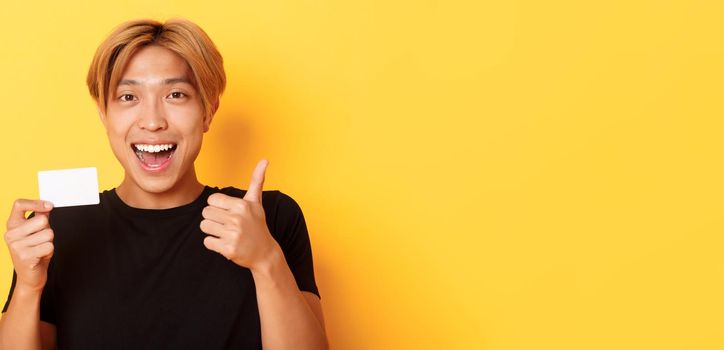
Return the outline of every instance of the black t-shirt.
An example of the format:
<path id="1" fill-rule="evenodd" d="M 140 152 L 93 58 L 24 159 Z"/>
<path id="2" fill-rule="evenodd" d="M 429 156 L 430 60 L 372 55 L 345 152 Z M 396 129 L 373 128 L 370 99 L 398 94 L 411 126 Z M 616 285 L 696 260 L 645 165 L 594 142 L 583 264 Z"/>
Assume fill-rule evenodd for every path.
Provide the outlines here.
<path id="1" fill-rule="evenodd" d="M 247 191 L 229 187 L 221 189 L 206 186 L 200 196 L 191 203 L 170 209 L 141 209 L 128 206 L 111 190 L 101 192 L 99 205 L 56 208 L 49 214 L 50 225 L 54 231 L 54 254 L 49 264 L 48 277 L 40 301 L 40 319 L 56 325 L 58 349 L 261 349 L 261 329 L 254 282 L 249 269 L 237 265 L 220 254 L 207 249 L 202 243 L 206 235 L 199 227 L 209 194 L 218 192 L 241 198 Z M 277 190 L 263 191 L 262 200 L 268 228 L 281 247 L 300 290 L 319 294 L 314 277 L 311 247 L 305 221 L 299 206 L 291 197 Z M 15 286 L 16 275 L 14 271 L 10 294 L 2 312 L 6 311 Z"/>

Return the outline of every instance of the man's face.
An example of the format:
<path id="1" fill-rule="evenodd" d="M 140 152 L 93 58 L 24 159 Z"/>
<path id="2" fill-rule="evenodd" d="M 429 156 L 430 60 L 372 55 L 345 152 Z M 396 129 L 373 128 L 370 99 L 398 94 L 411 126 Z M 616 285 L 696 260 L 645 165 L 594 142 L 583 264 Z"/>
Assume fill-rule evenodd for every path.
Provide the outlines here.
<path id="1" fill-rule="evenodd" d="M 200 150 L 203 134 L 208 128 L 211 118 L 205 118 L 200 95 L 191 83 L 191 72 L 185 60 L 173 52 L 165 48 L 151 45 L 143 48 L 136 52 L 127 65 L 116 91 L 110 91 L 107 114 L 100 116 L 106 129 L 113 152 L 125 170 L 126 176 L 125 182 L 136 190 L 153 193 L 162 193 L 187 183 L 188 176 L 194 176 L 193 163 Z"/>

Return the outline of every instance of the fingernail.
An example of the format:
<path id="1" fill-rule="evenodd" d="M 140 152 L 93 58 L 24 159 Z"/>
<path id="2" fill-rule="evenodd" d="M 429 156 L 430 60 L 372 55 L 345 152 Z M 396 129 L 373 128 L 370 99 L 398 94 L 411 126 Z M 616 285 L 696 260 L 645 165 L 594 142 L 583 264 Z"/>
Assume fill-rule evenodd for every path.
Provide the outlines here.
<path id="1" fill-rule="evenodd" d="M 44 200 L 43 205 L 46 209 L 51 209 L 53 206 L 54 205 L 50 202 L 45 201 Z"/>

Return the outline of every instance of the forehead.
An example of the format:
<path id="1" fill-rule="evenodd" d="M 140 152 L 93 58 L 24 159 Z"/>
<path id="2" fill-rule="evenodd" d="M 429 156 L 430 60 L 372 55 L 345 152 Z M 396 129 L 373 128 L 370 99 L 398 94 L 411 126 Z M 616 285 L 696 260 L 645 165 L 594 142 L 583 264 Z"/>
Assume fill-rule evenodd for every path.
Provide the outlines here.
<path id="1" fill-rule="evenodd" d="M 131 79 L 136 81 L 149 83 L 174 78 L 188 78 L 190 69 L 187 62 L 181 56 L 170 50 L 159 46 L 151 45 L 140 49 L 131 57 L 120 79 Z"/>

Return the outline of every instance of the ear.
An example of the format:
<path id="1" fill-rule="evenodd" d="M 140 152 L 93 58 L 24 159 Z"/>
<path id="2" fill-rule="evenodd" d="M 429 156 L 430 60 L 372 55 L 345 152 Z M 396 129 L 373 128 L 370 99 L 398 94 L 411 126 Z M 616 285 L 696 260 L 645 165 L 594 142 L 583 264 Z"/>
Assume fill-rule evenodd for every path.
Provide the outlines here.
<path id="1" fill-rule="evenodd" d="M 203 128 L 205 134 L 209 129 L 211 123 L 219 106 L 219 98 L 217 97 L 212 104 L 212 110 L 210 115 L 205 116 L 203 123 Z"/>

